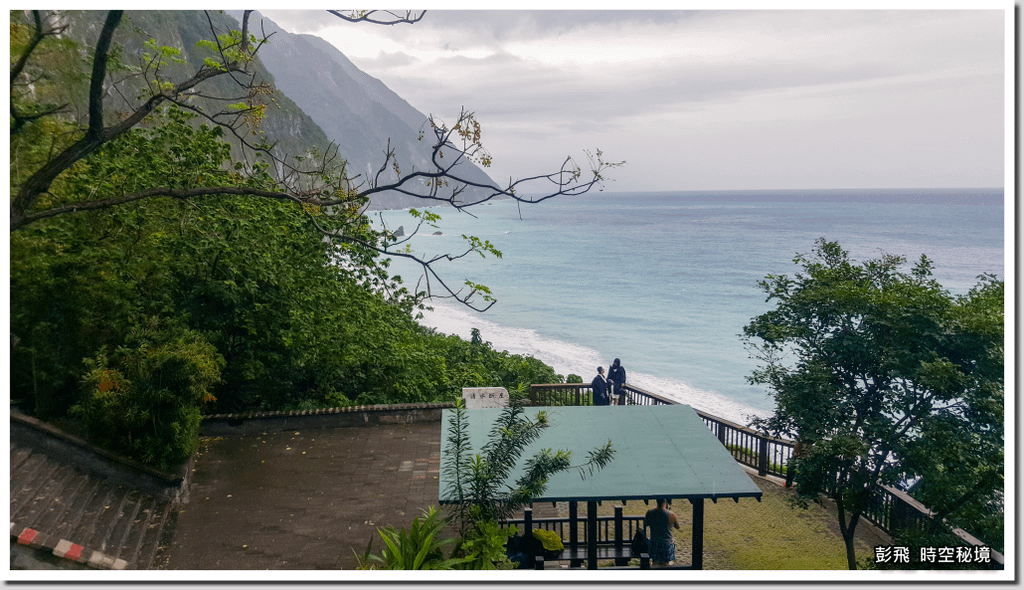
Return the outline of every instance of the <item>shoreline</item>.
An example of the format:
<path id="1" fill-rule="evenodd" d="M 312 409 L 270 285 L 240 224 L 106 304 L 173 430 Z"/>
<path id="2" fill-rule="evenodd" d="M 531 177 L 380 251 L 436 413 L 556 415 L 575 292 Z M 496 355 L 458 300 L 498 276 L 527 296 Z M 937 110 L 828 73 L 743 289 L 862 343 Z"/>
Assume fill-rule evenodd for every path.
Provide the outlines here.
<path id="1" fill-rule="evenodd" d="M 495 351 L 532 357 L 552 367 L 556 373 L 566 377 L 570 374 L 580 375 L 584 383 L 590 383 L 597 366 L 608 367 L 612 359 L 604 359 L 600 352 L 584 345 L 556 340 L 541 335 L 534 329 L 503 326 L 485 318 L 475 317 L 446 303 L 431 302 L 434 311 L 424 311 L 424 318 L 417 320 L 420 325 L 448 335 L 454 334 L 468 341 L 473 327 L 480 329 L 484 341 L 489 343 Z M 630 370 L 627 363 L 623 362 L 627 369 L 627 383 L 729 421 L 746 425 L 751 417 L 766 417 L 772 413 L 731 399 L 721 394 L 697 388 L 680 379 L 649 374 Z"/>

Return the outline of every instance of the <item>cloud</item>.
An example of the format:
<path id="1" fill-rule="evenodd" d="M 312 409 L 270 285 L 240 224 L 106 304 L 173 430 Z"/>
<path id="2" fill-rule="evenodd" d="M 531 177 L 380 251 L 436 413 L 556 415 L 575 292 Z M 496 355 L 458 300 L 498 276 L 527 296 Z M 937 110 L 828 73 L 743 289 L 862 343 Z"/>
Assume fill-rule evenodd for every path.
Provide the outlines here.
<path id="1" fill-rule="evenodd" d="M 375 27 L 334 22 L 320 14 L 268 11 L 268 16 L 295 33 L 316 30 L 350 57 L 357 66 L 378 78 L 423 112 L 453 117 L 462 105 L 476 111 L 502 167 L 496 178 L 515 168 L 534 170 L 541 159 L 595 145 L 607 146 L 610 157 L 635 162 L 622 177 L 638 182 L 670 184 L 678 164 L 670 156 L 685 150 L 709 183 L 756 182 L 757 175 L 795 186 L 828 172 L 843 182 L 880 186 L 870 175 L 894 184 L 903 176 L 924 183 L 929 174 L 945 183 L 958 169 L 968 183 L 991 185 L 1001 183 L 1005 51 L 1002 10 L 858 10 L 736 11 L 432 11 L 415 26 Z M 839 163 L 823 164 L 821 154 L 833 154 Z M 797 161 L 817 162 L 813 175 Z M 903 159 L 905 166 L 885 161 L 883 156 Z M 842 147 L 834 142 L 843 136 L 854 138 Z"/>

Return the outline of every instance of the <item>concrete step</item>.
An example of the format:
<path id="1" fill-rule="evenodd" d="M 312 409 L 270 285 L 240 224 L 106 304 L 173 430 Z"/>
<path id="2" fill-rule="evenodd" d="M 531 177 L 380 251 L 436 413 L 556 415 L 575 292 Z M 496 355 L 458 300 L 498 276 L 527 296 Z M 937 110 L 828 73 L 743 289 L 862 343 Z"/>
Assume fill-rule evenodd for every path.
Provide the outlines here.
<path id="1" fill-rule="evenodd" d="M 123 560 L 127 569 L 147 569 L 154 567 L 162 548 L 168 545 L 173 535 L 174 516 L 173 502 L 163 495 L 139 491 L 122 484 L 114 484 L 102 475 L 86 472 L 74 465 L 11 439 L 10 505 L 12 528 L 12 540 L 26 528 L 42 533 L 48 538 L 66 541 L 106 555 L 110 561 Z"/>

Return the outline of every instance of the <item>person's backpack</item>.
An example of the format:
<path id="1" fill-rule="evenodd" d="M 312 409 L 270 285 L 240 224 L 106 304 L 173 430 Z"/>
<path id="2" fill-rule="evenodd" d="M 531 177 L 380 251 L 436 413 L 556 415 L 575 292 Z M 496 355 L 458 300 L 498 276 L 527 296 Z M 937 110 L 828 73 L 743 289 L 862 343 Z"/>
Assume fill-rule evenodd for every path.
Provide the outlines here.
<path id="1" fill-rule="evenodd" d="M 649 550 L 649 542 L 644 529 L 638 529 L 635 534 L 631 542 L 631 551 L 632 557 L 639 557 L 641 553 L 647 553 Z"/>

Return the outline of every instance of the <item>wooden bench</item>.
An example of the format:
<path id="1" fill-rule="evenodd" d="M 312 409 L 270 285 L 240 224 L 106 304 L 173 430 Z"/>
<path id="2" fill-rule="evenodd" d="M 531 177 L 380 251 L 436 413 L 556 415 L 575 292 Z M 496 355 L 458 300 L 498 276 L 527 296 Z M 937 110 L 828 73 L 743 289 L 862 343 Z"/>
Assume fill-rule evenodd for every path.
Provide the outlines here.
<path id="1" fill-rule="evenodd" d="M 549 558 L 540 555 L 535 558 L 535 569 L 545 569 L 545 562 L 570 561 L 570 567 L 575 568 L 579 567 L 587 561 L 589 554 L 585 546 L 580 546 L 576 550 L 566 549 L 560 552 L 556 556 Z M 596 555 L 598 560 L 614 560 L 617 567 L 628 566 L 630 560 L 635 557 L 629 547 L 617 548 L 613 545 L 601 545 L 596 548 Z M 641 569 L 650 569 L 650 559 L 646 552 L 639 555 Z"/>

